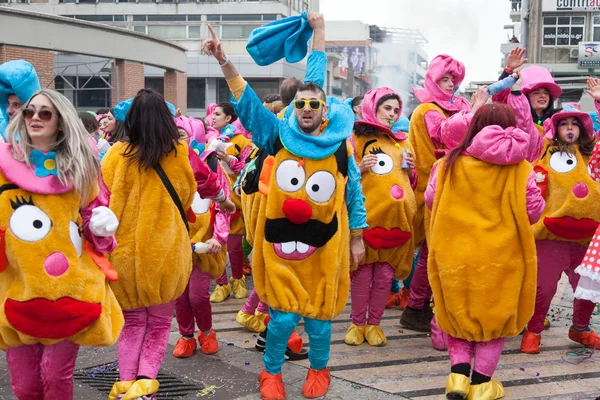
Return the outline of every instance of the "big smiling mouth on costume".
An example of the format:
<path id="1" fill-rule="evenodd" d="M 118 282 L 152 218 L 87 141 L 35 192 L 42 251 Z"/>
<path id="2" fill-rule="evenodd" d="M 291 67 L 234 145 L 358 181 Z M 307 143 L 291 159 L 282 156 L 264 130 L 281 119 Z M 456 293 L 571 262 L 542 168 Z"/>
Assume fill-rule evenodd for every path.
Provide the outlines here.
<path id="1" fill-rule="evenodd" d="M 334 235 L 338 229 L 338 225 L 337 214 L 335 214 L 330 222 L 326 223 L 313 219 L 301 224 L 294 224 L 285 218 L 271 219 L 267 219 L 265 223 L 265 237 L 266 241 L 273 244 L 275 252 L 278 257 L 288 260 L 303 260 L 311 256 L 319 248 L 324 246 Z"/>

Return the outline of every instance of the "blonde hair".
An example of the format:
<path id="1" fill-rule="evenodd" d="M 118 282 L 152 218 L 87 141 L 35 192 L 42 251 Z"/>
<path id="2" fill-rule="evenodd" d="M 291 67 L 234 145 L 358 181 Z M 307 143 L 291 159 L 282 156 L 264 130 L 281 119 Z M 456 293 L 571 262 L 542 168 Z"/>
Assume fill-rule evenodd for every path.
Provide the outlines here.
<path id="1" fill-rule="evenodd" d="M 58 115 L 59 131 L 56 141 L 51 150 L 56 152 L 56 167 L 59 180 L 64 185 L 72 184 L 80 196 L 81 206 L 85 206 L 91 199 L 92 192 L 95 188 L 99 174 L 100 166 L 99 159 L 88 142 L 90 137 L 82 122 L 79 118 L 76 110 L 66 97 L 54 90 L 48 89 L 42 89 L 34 94 L 23 108 L 28 107 L 33 99 L 39 95 L 44 95 L 54 106 Z M 6 130 L 7 141 L 12 147 L 11 151 L 14 158 L 31 166 L 30 157 L 31 151 L 34 150 L 23 115 L 20 111 L 10 123 Z"/>
<path id="2" fill-rule="evenodd" d="M 282 110 L 285 108 L 282 102 L 282 101 L 279 100 L 268 103 L 263 103 L 263 104 L 268 110 L 277 115 Z"/>

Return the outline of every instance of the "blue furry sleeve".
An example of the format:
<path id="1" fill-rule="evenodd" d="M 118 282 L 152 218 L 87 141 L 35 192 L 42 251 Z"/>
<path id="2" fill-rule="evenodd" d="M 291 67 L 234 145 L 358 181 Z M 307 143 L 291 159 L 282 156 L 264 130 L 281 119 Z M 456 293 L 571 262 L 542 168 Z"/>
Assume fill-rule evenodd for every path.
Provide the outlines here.
<path id="1" fill-rule="evenodd" d="M 272 155 L 274 152 L 273 148 L 276 140 L 279 135 L 279 131 L 281 120 L 274 114 L 264 107 L 262 103 L 249 84 L 247 85 L 238 101 L 231 95 L 231 102 L 244 128 L 252 133 L 252 140 L 255 145 Z"/>
<path id="2" fill-rule="evenodd" d="M 368 228 L 366 217 L 365 201 L 365 197 L 363 196 L 362 187 L 360 182 L 361 176 L 359 169 L 353 156 L 348 157 L 348 179 L 346 189 L 346 201 L 349 218 L 349 226 L 350 230 L 364 229 Z"/>
<path id="3" fill-rule="evenodd" d="M 325 79 L 327 66 L 327 57 L 325 53 L 317 50 L 318 51 L 312 51 L 309 56 L 307 62 L 306 73 L 304 83 L 312 83 L 316 84 L 323 89 L 325 83 Z"/>

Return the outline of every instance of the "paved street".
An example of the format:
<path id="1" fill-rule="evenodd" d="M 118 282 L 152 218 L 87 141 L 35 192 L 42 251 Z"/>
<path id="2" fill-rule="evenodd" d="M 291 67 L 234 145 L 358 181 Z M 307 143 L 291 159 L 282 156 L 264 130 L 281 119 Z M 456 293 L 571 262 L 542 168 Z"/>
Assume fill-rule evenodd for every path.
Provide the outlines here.
<path id="1" fill-rule="evenodd" d="M 358 347 L 346 346 L 343 341 L 349 321 L 349 307 L 334 321 L 330 367 L 334 380 L 326 399 L 369 399 L 380 400 L 408 398 L 422 400 L 443 399 L 445 380 L 450 368 L 447 353 L 433 350 L 428 336 L 404 329 L 398 325 L 399 310 L 386 310 L 382 324 L 388 337 L 388 345 L 383 348 L 374 348 L 364 344 Z M 190 359 L 180 360 L 170 355 L 178 337 L 175 319 L 170 340 L 170 345 L 161 373 L 161 388 L 158 398 L 162 400 L 217 399 L 259 399 L 257 377 L 262 367 L 262 355 L 254 350 L 255 335 L 235 323 L 235 316 L 244 301 L 231 299 L 214 306 L 214 327 L 222 344 L 217 356 L 205 356 L 199 353 Z M 572 294 L 563 279 L 553 303 L 553 326 L 543 334 L 542 353 L 538 355 L 524 355 L 519 352 L 520 337 L 509 339 L 495 377 L 505 384 L 508 399 L 595 399 L 600 396 L 600 362 L 596 354 L 584 360 L 567 352 L 577 352 L 581 348 L 567 339 L 567 332 L 570 319 Z M 110 386 L 118 376 L 116 347 L 105 349 L 82 349 L 77 364 L 75 399 L 89 400 L 106 399 Z M 306 373 L 307 361 L 286 364 L 283 372 L 289 399 L 302 399 L 301 389 Z M 4 357 L 0 362 L 0 399 L 13 399 Z M 595 316 L 595 322 L 600 325 L 600 317 Z M 299 332 L 307 340 L 300 325 Z"/>

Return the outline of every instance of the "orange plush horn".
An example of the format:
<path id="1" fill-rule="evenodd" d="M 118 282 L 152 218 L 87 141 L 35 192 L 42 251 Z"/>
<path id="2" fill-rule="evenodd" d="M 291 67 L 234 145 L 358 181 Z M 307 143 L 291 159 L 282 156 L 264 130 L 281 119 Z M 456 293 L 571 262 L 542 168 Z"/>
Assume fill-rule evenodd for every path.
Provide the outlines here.
<path id="1" fill-rule="evenodd" d="M 263 195 L 267 196 L 268 194 L 271 175 L 275 162 L 275 156 L 268 156 L 263 162 L 263 164 L 259 180 L 259 190 Z"/>

